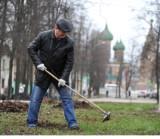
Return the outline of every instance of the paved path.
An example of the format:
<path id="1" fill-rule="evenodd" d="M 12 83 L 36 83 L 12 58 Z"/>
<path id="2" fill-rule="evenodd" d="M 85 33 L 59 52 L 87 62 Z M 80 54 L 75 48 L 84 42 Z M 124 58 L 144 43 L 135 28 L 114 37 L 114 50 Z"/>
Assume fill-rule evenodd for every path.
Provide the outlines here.
<path id="1" fill-rule="evenodd" d="M 29 101 L 27 100 L 9 100 L 11 102 L 18 102 L 29 103 Z M 2 101 L 3 100 L 0 100 L 0 104 Z M 8 100 L 4 100 L 7 101 L 8 101 Z"/>
<path id="2" fill-rule="evenodd" d="M 119 98 L 90 98 L 89 100 L 93 102 L 111 102 L 126 103 L 157 103 L 155 99 L 146 99 L 148 98 L 142 99 L 125 99 L 121 98 L 123 99 Z M 81 98 L 80 100 L 82 100 Z"/>
<path id="3" fill-rule="evenodd" d="M 110 102 L 125 103 L 157 103 L 155 99 L 147 99 L 149 98 L 141 99 L 143 98 L 139 99 L 131 99 L 117 98 L 88 98 L 90 99 L 86 98 L 89 100 L 93 102 Z M 14 102 L 18 101 L 16 102 L 22 102 L 27 103 L 30 101 L 18 100 L 9 100 L 13 102 Z M 78 99 L 82 101 L 84 99 Z M 1 100 L 0 100 L 1 103 L 3 101 Z"/>

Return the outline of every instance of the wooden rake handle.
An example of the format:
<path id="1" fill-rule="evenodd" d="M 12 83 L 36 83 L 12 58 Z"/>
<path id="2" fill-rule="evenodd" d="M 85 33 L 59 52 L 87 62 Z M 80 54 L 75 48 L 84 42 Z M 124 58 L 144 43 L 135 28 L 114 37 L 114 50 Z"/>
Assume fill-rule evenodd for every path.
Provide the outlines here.
<path id="1" fill-rule="evenodd" d="M 69 86 L 66 84 L 65 85 L 66 87 L 73 91 L 73 92 L 81 97 L 89 103 L 91 104 L 99 110 L 104 113 L 106 113 L 106 111 L 105 111 L 100 107 L 86 98 L 86 97 L 83 96 L 79 93 L 77 93 L 79 92 L 73 89 Z M 45 72 L 50 75 L 50 76 L 58 81 L 60 80 L 54 75 L 46 69 Z"/>

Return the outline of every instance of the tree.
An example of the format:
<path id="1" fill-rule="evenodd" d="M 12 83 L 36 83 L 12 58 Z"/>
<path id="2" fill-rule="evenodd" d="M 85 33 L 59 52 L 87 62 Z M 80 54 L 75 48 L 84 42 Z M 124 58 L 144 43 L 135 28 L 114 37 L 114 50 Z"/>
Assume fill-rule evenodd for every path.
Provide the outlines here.
<path id="1" fill-rule="evenodd" d="M 85 25 L 85 19 L 83 14 L 79 16 L 76 12 L 77 9 L 81 9 L 83 3 L 72 0 L 33 0 L 1 0 L 0 3 L 0 18 L 0 33 L 0 48 L 6 40 L 10 40 L 8 45 L 10 49 L 8 50 L 10 59 L 9 68 L 8 91 L 8 99 L 13 95 L 13 88 L 12 87 L 14 82 L 12 82 L 14 79 L 16 86 L 14 91 L 16 98 L 19 94 L 19 90 L 20 84 L 25 84 L 25 95 L 27 95 L 30 86 L 30 93 L 32 89 L 33 79 L 33 74 L 34 70 L 32 62 L 30 58 L 27 53 L 27 47 L 34 37 L 40 32 L 52 28 L 56 20 L 61 17 L 66 17 L 73 21 L 75 25 L 75 33 L 76 31 L 80 34 L 76 35 L 74 39 L 79 40 L 76 46 L 76 52 L 80 51 L 80 55 L 75 55 L 75 59 L 80 59 L 82 64 L 82 53 L 81 48 L 84 47 L 85 43 L 84 44 L 85 38 L 83 35 L 85 28 L 84 23 Z M 82 65 L 77 67 L 76 71 L 83 71 L 82 66 Z M 0 69 L 1 72 L 1 66 Z M 1 75 L 0 78 L 1 81 Z M 1 58 L 1 53 L 0 56 Z"/>
<path id="2" fill-rule="evenodd" d="M 0 25 L 0 49 L 2 50 L 4 46 L 4 44 L 6 37 L 6 29 L 7 15 L 7 6 L 8 0 L 1 0 L 0 3 L 0 13 L 3 13 L 1 14 L 0 15 L 0 20 L 1 18 L 0 22 L 1 20 Z M 1 88 L 2 83 L 1 82 L 1 59 L 2 53 L 1 52 L 3 51 L 0 51 L 0 88 Z M 1 94 L 1 90 L 0 90 L 0 94 Z"/>
<path id="3" fill-rule="evenodd" d="M 157 25 L 153 26 L 153 30 L 154 30 L 156 34 L 156 39 L 155 48 L 156 52 L 155 50 L 155 55 L 156 57 L 154 61 L 155 65 L 154 68 L 155 66 L 155 72 L 154 70 L 156 80 L 157 92 L 157 101 L 158 105 L 160 103 L 159 100 L 159 82 L 160 84 L 159 80 L 160 76 L 159 75 L 160 69 L 159 71 L 159 66 L 158 66 L 160 62 L 159 61 L 159 41 L 160 41 L 159 39 L 160 35 L 159 37 L 160 29 L 159 31 L 160 23 L 160 4 L 158 0 L 152 0 L 149 6 L 148 5 L 149 11 L 148 8 L 145 12 L 149 15 L 151 15 L 154 19 L 155 17 L 156 23 L 156 24 Z M 142 19 L 148 23 L 148 21 L 146 19 L 142 18 Z M 153 10 L 150 10 L 150 8 L 153 8 Z"/>

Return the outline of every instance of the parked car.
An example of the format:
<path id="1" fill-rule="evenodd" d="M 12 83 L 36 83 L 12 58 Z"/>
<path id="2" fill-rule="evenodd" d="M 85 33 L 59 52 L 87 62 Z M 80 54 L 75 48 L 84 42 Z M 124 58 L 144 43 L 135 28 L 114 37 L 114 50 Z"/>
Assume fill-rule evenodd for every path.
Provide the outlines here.
<path id="1" fill-rule="evenodd" d="M 157 99 L 157 94 L 158 93 L 154 92 L 150 94 L 150 98 Z"/>
<path id="2" fill-rule="evenodd" d="M 145 98 L 146 97 L 145 92 L 139 92 L 137 96 L 140 97 L 144 97 Z"/>
<path id="3" fill-rule="evenodd" d="M 137 97 L 141 97 L 146 98 L 148 96 L 150 95 L 148 95 L 146 90 L 139 90 L 137 96 Z"/>

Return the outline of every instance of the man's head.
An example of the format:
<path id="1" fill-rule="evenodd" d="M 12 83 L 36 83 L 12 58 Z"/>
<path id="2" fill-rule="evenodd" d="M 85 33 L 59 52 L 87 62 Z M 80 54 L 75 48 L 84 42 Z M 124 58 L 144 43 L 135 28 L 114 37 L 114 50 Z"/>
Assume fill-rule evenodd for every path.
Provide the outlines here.
<path id="1" fill-rule="evenodd" d="M 72 31 L 73 27 L 72 23 L 68 20 L 66 19 L 60 19 L 58 20 L 57 20 L 55 25 L 54 28 L 54 32 L 56 37 L 58 38 L 62 38 L 66 36 L 66 34 Z"/>

